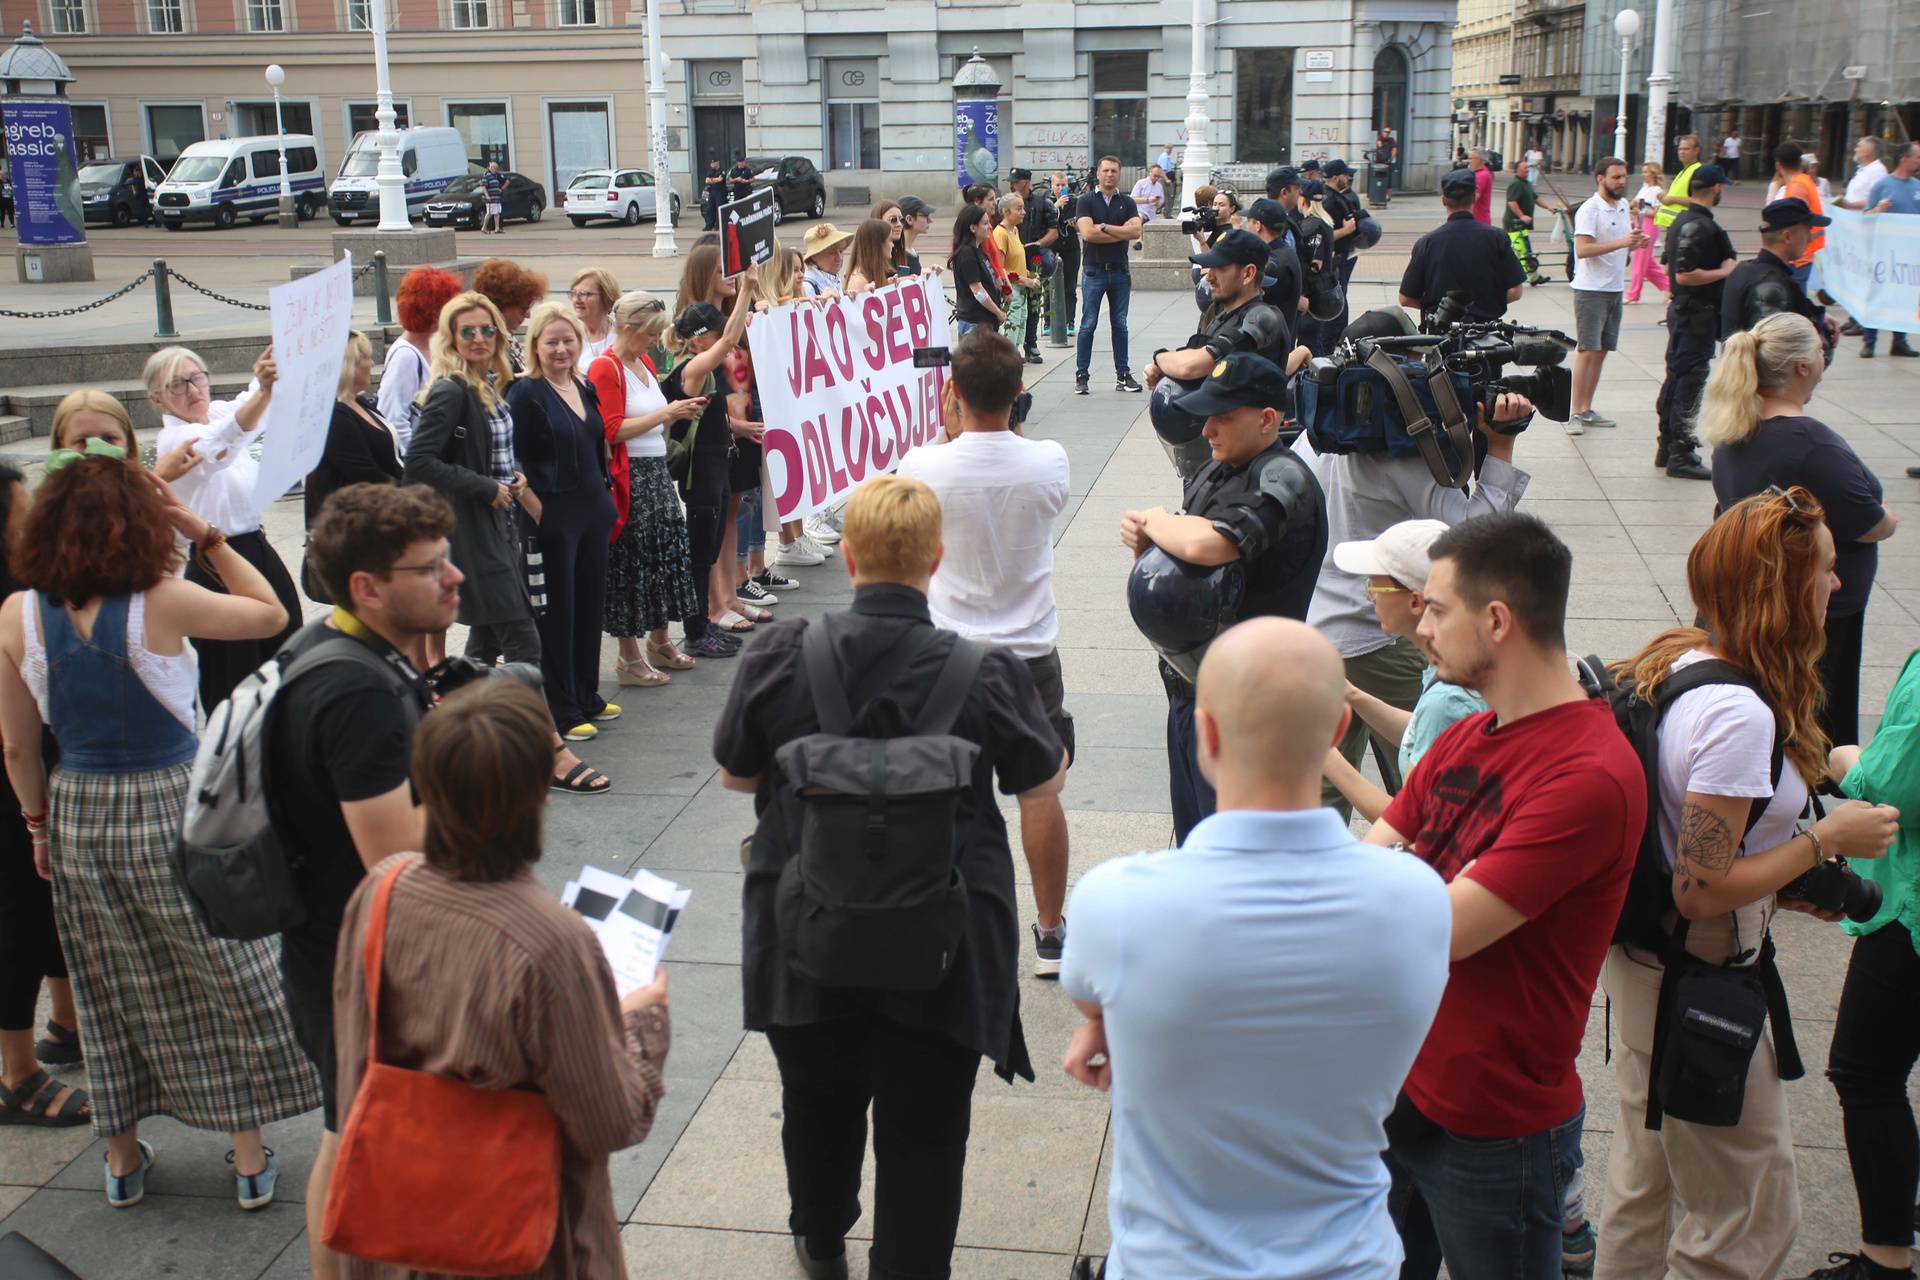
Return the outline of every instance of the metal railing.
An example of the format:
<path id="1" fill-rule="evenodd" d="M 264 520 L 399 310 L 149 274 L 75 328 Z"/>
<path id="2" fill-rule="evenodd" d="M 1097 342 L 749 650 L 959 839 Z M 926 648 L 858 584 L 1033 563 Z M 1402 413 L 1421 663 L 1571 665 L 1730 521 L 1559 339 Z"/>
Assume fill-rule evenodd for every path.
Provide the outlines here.
<path id="1" fill-rule="evenodd" d="M 218 302 L 248 311 L 270 311 L 270 304 L 251 302 L 226 295 L 198 283 L 169 266 L 164 259 L 155 259 L 150 267 L 119 288 L 97 299 L 67 307 L 37 311 L 0 308 L 0 319 L 47 320 L 79 316 L 106 306 L 134 292 L 149 281 L 153 281 L 156 325 L 154 337 L 166 339 L 179 337 L 174 318 L 171 284 L 176 281 L 190 290 Z M 371 260 L 354 270 L 353 278 L 357 281 L 372 272 L 376 299 L 376 322 L 385 325 L 393 323 L 388 268 L 384 251 L 376 251 Z"/>

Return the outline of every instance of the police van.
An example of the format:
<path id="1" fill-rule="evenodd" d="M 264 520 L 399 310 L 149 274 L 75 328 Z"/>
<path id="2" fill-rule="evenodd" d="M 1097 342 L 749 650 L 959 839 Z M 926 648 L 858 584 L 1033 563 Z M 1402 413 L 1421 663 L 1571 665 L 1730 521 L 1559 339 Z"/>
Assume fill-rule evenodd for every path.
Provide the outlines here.
<path id="1" fill-rule="evenodd" d="M 397 131 L 409 218 L 422 215 L 426 204 L 442 192 L 454 180 L 482 170 L 468 159 L 465 140 L 457 128 L 422 126 Z M 366 131 L 354 136 L 328 196 L 328 209 L 335 222 L 344 226 L 361 219 L 376 220 L 379 215 L 377 131 Z"/>
<path id="2" fill-rule="evenodd" d="M 226 229 L 243 216 L 256 224 L 277 213 L 280 193 L 280 149 L 285 148 L 290 186 L 299 218 L 314 217 L 326 204 L 325 182 L 317 144 L 311 135 L 290 134 L 201 141 L 187 146 L 156 191 L 154 214 L 165 228 L 176 231 L 187 222 L 204 221 Z"/>

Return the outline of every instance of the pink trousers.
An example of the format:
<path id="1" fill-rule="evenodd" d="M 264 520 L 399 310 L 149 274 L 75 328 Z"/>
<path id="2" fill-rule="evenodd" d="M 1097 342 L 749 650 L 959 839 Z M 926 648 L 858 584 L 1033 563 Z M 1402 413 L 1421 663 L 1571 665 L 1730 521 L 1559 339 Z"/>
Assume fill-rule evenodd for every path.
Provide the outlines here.
<path id="1" fill-rule="evenodd" d="M 1658 259 L 1658 228 L 1653 216 L 1648 214 L 1641 217 L 1641 230 L 1648 242 L 1634 253 L 1631 263 L 1631 277 L 1625 296 L 1626 302 L 1637 302 L 1644 285 L 1650 280 L 1659 290 L 1671 292 L 1669 279 Z"/>

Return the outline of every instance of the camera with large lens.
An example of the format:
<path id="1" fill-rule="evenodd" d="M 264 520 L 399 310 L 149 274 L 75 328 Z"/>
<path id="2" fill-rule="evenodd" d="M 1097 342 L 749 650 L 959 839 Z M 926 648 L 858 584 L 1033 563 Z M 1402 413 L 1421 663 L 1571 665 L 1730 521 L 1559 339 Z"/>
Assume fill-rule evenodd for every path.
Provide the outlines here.
<path id="1" fill-rule="evenodd" d="M 1182 209 L 1180 224 L 1182 232 L 1189 235 L 1210 235 L 1219 228 L 1219 218 L 1217 209 L 1210 205 L 1199 208 Z"/>
<path id="2" fill-rule="evenodd" d="M 1873 881 L 1862 878 L 1844 861 L 1831 860 L 1823 862 L 1777 891 L 1780 897 L 1804 901 L 1825 911 L 1843 913 L 1854 923 L 1866 923 L 1880 912 L 1883 896 L 1881 887 Z"/>
<path id="3" fill-rule="evenodd" d="M 541 669 L 536 664 L 521 662 L 508 662 L 497 665 L 486 664 L 465 655 L 452 655 L 435 664 L 423 677 L 437 700 L 477 680 L 485 678 L 503 678 L 516 679 L 544 693 L 544 679 Z"/>

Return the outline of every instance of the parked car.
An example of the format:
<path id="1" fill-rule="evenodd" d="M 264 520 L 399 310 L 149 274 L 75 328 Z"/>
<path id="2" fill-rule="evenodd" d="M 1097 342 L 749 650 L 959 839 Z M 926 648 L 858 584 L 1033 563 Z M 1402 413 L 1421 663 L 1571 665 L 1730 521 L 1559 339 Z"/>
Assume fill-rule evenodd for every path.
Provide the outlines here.
<path id="1" fill-rule="evenodd" d="M 167 230 L 178 230 L 188 221 L 209 221 L 219 228 L 232 227 L 241 215 L 258 224 L 277 213 L 280 193 L 280 152 L 284 147 L 296 215 L 303 220 L 315 216 L 326 204 L 325 181 L 317 143 L 311 135 L 288 134 L 281 136 L 263 135 L 195 142 L 186 147 L 156 191 L 155 215 Z"/>
<path id="2" fill-rule="evenodd" d="M 485 216 L 485 194 L 481 174 L 454 179 L 443 191 L 439 197 L 425 206 L 425 219 L 428 226 L 450 226 L 456 228 L 478 228 Z M 516 172 L 503 171 L 502 221 L 520 219 L 531 223 L 540 221 L 547 203 L 547 195 L 543 185 Z"/>
<path id="3" fill-rule="evenodd" d="M 824 178 L 812 161 L 803 156 L 792 155 L 778 158 L 751 157 L 746 161 L 755 171 L 755 187 L 770 186 L 775 192 L 776 220 L 789 216 L 802 215 L 817 218 L 823 217 L 826 209 L 826 190 Z"/>
<path id="4" fill-rule="evenodd" d="M 653 175 L 638 169 L 600 170 L 587 171 L 577 175 L 562 196 L 563 210 L 577 228 L 596 218 L 612 219 L 631 225 L 656 216 L 657 187 Z M 671 218 L 677 223 L 681 205 L 681 198 L 675 192 L 671 197 Z"/>
<path id="5" fill-rule="evenodd" d="M 80 168 L 78 175 L 82 196 L 84 218 L 87 223 L 104 222 L 119 227 L 151 221 L 154 193 L 165 177 L 165 169 L 151 156 L 101 158 L 87 163 Z"/>
<path id="6" fill-rule="evenodd" d="M 415 217 L 454 180 L 485 169 L 467 157 L 465 140 L 456 128 L 440 126 L 420 126 L 398 131 L 398 145 L 409 217 Z M 346 226 L 357 220 L 377 220 L 379 216 L 377 131 L 366 131 L 354 136 L 328 196 L 329 211 L 338 225 Z"/>

